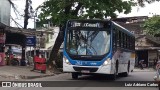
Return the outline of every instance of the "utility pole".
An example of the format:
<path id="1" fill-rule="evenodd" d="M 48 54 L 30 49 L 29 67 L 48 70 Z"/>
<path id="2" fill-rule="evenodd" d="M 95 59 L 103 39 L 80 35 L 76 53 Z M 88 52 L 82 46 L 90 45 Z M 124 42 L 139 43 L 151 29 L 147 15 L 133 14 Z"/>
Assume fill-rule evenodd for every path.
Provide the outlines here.
<path id="1" fill-rule="evenodd" d="M 27 29 L 28 22 L 29 16 L 29 0 L 26 0 L 26 3 L 24 13 L 24 29 Z M 26 44 L 25 46 L 26 40 L 25 38 L 24 41 L 22 45 L 22 53 L 21 66 L 25 66 L 26 65 L 25 58 L 25 52 Z"/>
<path id="2" fill-rule="evenodd" d="M 27 29 L 28 22 L 29 16 L 29 0 L 26 0 L 26 4 L 24 12 L 25 12 L 24 17 L 24 29 Z"/>

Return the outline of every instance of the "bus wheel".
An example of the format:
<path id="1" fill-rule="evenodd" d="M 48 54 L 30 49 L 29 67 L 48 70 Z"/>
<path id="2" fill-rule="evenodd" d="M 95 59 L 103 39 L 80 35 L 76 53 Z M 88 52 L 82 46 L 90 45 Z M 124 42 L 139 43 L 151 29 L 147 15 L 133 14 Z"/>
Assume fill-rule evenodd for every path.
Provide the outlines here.
<path id="1" fill-rule="evenodd" d="M 130 62 L 128 62 L 127 71 L 128 72 L 121 73 L 122 78 L 123 77 L 127 77 L 129 75 L 130 67 Z"/>
<path id="2" fill-rule="evenodd" d="M 116 61 L 115 70 L 114 74 L 111 75 L 111 79 L 114 80 L 116 80 L 118 73 L 118 61 Z"/>
<path id="3" fill-rule="evenodd" d="M 72 72 L 72 79 L 78 79 L 78 73 L 74 72 L 73 74 Z"/>
<path id="4" fill-rule="evenodd" d="M 117 78 L 116 73 L 113 73 L 115 74 L 110 75 L 110 79 L 112 80 L 116 80 L 116 76 Z"/>

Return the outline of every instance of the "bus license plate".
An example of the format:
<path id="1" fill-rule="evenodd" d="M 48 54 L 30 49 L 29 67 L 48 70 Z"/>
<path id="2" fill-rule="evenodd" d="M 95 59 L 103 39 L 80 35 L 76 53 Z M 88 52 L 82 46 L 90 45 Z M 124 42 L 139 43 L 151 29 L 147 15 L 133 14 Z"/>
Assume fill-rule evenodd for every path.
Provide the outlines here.
<path id="1" fill-rule="evenodd" d="M 90 71 L 88 70 L 83 70 L 80 72 L 85 73 L 90 73 Z"/>

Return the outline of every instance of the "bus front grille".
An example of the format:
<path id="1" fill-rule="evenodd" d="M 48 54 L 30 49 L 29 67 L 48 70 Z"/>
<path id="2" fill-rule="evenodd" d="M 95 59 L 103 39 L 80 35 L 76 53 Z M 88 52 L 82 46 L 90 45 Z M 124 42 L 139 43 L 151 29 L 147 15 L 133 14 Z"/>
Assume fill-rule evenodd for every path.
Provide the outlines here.
<path id="1" fill-rule="evenodd" d="M 99 69 L 97 68 L 93 67 L 95 68 L 91 67 L 93 68 L 89 67 L 73 67 L 75 71 L 79 71 L 79 72 L 83 70 L 87 70 L 91 72 L 95 72 Z"/>

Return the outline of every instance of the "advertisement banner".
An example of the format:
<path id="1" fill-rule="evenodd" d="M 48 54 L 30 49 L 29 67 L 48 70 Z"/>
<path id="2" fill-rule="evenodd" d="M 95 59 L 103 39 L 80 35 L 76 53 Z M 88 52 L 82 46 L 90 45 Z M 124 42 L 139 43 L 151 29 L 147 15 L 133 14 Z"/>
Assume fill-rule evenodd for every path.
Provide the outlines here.
<path id="1" fill-rule="evenodd" d="M 6 38 L 5 34 L 1 33 L 0 34 L 0 43 L 5 43 Z"/>
<path id="2" fill-rule="evenodd" d="M 5 57 L 5 53 L 0 53 L 0 65 L 5 65 L 5 60 L 4 62 Z"/>

